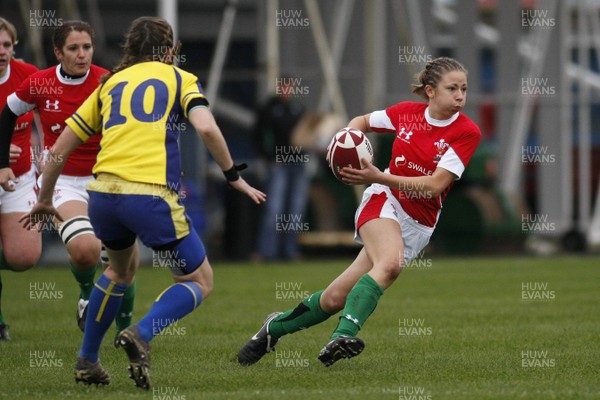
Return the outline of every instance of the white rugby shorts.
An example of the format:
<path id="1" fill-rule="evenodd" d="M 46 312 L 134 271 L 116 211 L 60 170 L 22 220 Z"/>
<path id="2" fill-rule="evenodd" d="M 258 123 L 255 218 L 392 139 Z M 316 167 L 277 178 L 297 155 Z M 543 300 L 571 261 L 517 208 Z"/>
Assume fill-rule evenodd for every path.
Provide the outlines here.
<path id="1" fill-rule="evenodd" d="M 56 209 L 68 201 L 78 201 L 86 203 L 89 203 L 89 196 L 86 190 L 87 184 L 95 178 L 91 175 L 87 176 L 74 176 L 60 175 L 56 184 L 53 195 L 53 204 Z M 43 174 L 38 179 L 38 184 L 41 188 Z"/>
<path id="2" fill-rule="evenodd" d="M 25 213 L 30 211 L 36 202 L 37 198 L 35 191 L 35 168 L 32 167 L 30 171 L 18 177 L 18 182 L 14 184 L 15 191 L 11 192 L 7 192 L 0 188 L 0 214 L 5 214 L 18 212 L 21 213 Z"/>
<path id="3" fill-rule="evenodd" d="M 403 210 L 399 202 L 393 195 L 387 186 L 379 184 L 373 184 L 364 191 L 361 203 L 358 208 L 355 215 L 355 241 L 363 245 L 363 243 L 359 235 L 359 229 L 365 223 L 373 219 L 382 218 L 388 218 L 396 221 L 400 226 L 404 243 L 404 265 L 408 265 L 412 260 L 418 257 L 429 242 L 435 228 L 425 226 L 418 223 Z"/>

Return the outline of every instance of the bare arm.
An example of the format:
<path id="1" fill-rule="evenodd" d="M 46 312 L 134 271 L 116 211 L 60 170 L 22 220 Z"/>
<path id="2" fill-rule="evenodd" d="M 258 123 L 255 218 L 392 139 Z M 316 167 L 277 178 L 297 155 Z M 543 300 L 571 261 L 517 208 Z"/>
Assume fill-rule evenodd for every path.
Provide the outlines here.
<path id="1" fill-rule="evenodd" d="M 227 171 L 234 168 L 234 163 L 222 133 L 217 125 L 211 112 L 206 107 L 195 107 L 189 113 L 188 118 L 191 123 L 205 144 L 208 150 L 223 171 Z M 228 182 L 234 188 L 250 197 L 254 202 L 258 204 L 266 200 L 266 195 L 260 191 L 247 184 L 244 179 L 240 177 L 236 180 Z"/>
<path id="2" fill-rule="evenodd" d="M 229 170 L 234 164 L 230 154 L 225 140 L 211 112 L 206 107 L 196 107 L 190 111 L 188 118 L 191 123 L 205 144 L 208 150 L 222 170 Z"/>
<path id="3" fill-rule="evenodd" d="M 71 152 L 83 143 L 67 125 L 52 148 L 49 151 L 47 160 L 45 164 L 41 188 L 40 189 L 37 203 L 30 212 L 22 216 L 20 220 L 23 224 L 24 228 L 29 229 L 44 215 L 56 216 L 62 222 L 62 218 L 56 209 L 52 206 L 52 196 L 57 180 L 63 169 L 67 158 Z"/>
<path id="4" fill-rule="evenodd" d="M 416 194 L 428 198 L 434 198 L 440 196 L 443 191 L 457 178 L 454 174 L 444 168 L 438 167 L 433 174 L 428 176 L 410 177 L 400 176 L 384 173 L 365 159 L 361 159 L 366 168 L 359 170 L 345 167 L 340 173 L 345 183 L 352 184 L 366 184 L 379 183 L 399 190 Z"/>
<path id="5" fill-rule="evenodd" d="M 349 122 L 348 127 L 349 127 L 361 130 L 364 133 L 369 132 L 371 128 L 370 127 L 369 122 L 370 114 L 371 113 L 355 117 Z"/>

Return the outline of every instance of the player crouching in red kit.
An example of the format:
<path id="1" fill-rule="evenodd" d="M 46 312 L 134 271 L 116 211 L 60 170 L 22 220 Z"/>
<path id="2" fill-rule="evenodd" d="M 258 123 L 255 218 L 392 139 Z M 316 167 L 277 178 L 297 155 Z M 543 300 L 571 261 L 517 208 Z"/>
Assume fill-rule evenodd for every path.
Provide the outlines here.
<path id="1" fill-rule="evenodd" d="M 54 52 L 59 64 L 31 75 L 20 84 L 13 93 L 9 95 L 0 119 L 0 141 L 8 141 L 12 135 L 16 118 L 35 109 L 39 114 L 43 130 L 43 150 L 39 151 L 45 156 L 39 161 L 42 171 L 46 153 L 54 144 L 65 127 L 65 122 L 99 85 L 101 76 L 109 72 L 105 69 L 92 64 L 94 49 L 94 31 L 87 22 L 74 20 L 64 22 L 53 31 Z M 80 287 L 80 294 L 76 316 L 79 329 L 84 330 L 86 309 L 94 283 L 96 269 L 101 253 L 101 242 L 94 234 L 88 214 L 89 197 L 85 186 L 93 179 L 92 171 L 99 149 L 99 137 L 94 137 L 72 153 L 66 161 L 66 165 L 59 178 L 53 196 L 53 202 L 65 221 L 52 220 L 69 254 L 69 267 Z M 117 332 L 130 325 L 135 289 L 133 284 L 124 296 L 121 310 L 117 319 Z M 0 183 L 14 178 L 14 174 L 5 163 L 0 163 Z M 6 158 L 7 146 L 0 146 L 0 161 Z"/>
<path id="2" fill-rule="evenodd" d="M 8 191 L 0 190 L 0 239 L 2 246 L 0 253 L 0 270 L 6 270 L 20 272 L 30 269 L 37 263 L 41 254 L 41 236 L 39 232 L 25 230 L 20 226 L 19 219 L 22 214 L 29 211 L 35 201 L 35 170 L 32 164 L 31 148 L 31 138 L 33 118 L 33 112 L 29 112 L 20 116 L 13 124 L 15 132 L 10 145 L 10 150 L 0 160 L 0 166 L 11 167 L 17 179 L 13 180 Z M 35 66 L 14 59 L 14 46 L 17 42 L 17 33 L 15 27 L 8 21 L 0 17 L 0 108 L 5 106 L 7 96 L 14 92 L 24 79 L 38 70 Z M 10 340 L 10 335 L 0 307 L 0 340 Z M 0 276 L 0 301 L 2 292 L 2 280 Z M 0 125 L 0 132 L 6 130 Z"/>

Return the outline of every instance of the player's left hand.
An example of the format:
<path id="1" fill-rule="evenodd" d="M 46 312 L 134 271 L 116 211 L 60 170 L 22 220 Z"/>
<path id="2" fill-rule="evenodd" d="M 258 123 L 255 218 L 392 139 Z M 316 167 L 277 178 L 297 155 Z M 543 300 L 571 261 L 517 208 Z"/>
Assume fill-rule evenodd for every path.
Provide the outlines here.
<path id="1" fill-rule="evenodd" d="M 344 167 L 340 172 L 343 182 L 349 184 L 353 185 L 370 184 L 375 183 L 379 181 L 379 176 L 383 173 L 367 159 L 362 157 L 361 161 L 364 166 L 364 169 L 355 169 L 348 167 Z"/>
<path id="2" fill-rule="evenodd" d="M 38 201 L 29 213 L 23 215 L 19 220 L 22 224 L 23 228 L 29 230 L 35 227 L 38 231 L 42 231 L 44 224 L 45 226 L 45 221 L 50 221 L 54 216 L 58 221 L 62 222 L 63 218 L 55 207 L 53 206 L 51 200 L 49 203 L 43 202 Z"/>
<path id="3" fill-rule="evenodd" d="M 11 168 L 0 168 L 0 187 L 6 191 L 11 192 L 15 191 L 15 185 L 18 181 L 13 172 Z"/>

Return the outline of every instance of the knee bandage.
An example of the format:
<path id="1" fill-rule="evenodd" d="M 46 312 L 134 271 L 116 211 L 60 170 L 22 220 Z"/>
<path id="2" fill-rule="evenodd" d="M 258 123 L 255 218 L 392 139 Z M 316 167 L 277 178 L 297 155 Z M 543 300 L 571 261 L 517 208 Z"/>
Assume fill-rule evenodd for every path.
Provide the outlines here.
<path id="1" fill-rule="evenodd" d="M 81 235 L 86 234 L 90 234 L 94 235 L 93 227 L 92 226 L 89 217 L 85 216 L 78 216 L 70 219 L 64 222 L 61 226 L 59 230 L 59 234 L 62 240 L 65 245 L 70 241 L 75 238 Z"/>

